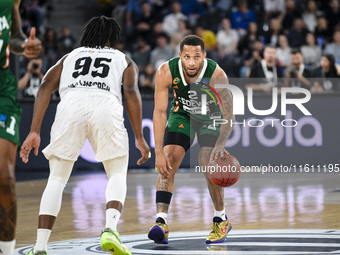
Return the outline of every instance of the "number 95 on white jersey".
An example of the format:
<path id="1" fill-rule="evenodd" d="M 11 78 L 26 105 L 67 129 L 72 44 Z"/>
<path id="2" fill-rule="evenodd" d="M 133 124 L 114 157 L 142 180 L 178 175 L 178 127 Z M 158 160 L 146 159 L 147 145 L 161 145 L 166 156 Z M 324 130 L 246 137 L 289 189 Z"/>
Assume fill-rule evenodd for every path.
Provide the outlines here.
<path id="1" fill-rule="evenodd" d="M 81 47 L 72 51 L 66 58 L 63 63 L 63 69 L 61 75 L 59 87 L 59 92 L 62 99 L 65 93 L 76 93 L 80 90 L 106 91 L 111 93 L 117 97 L 121 103 L 122 98 L 121 91 L 122 80 L 123 74 L 127 66 L 127 63 L 125 58 L 125 54 L 115 49 L 107 47 L 100 49 L 85 47 Z"/>

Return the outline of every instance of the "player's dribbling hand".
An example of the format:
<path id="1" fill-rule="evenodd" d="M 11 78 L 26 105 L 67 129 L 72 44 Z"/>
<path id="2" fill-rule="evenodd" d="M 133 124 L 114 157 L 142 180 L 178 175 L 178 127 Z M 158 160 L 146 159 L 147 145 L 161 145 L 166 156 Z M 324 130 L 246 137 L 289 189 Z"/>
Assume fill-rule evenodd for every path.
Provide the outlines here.
<path id="1" fill-rule="evenodd" d="M 225 153 L 229 154 L 229 152 L 223 147 L 225 146 L 220 145 L 216 145 L 213 149 L 211 153 L 209 162 L 213 161 L 213 160 L 218 158 L 219 154 L 222 157 Z"/>
<path id="2" fill-rule="evenodd" d="M 169 169 L 172 169 L 169 158 L 167 157 L 163 151 L 156 153 L 156 155 L 155 166 L 159 173 L 164 176 L 169 176 L 170 174 Z"/>
<path id="3" fill-rule="evenodd" d="M 20 158 L 21 156 L 23 162 L 26 163 L 28 162 L 28 157 L 30 152 L 32 148 L 36 148 L 34 149 L 34 153 L 37 157 L 40 144 L 40 135 L 34 132 L 33 132 L 28 135 L 21 148 L 20 154 Z"/>
<path id="4" fill-rule="evenodd" d="M 138 139 L 136 139 L 136 145 L 137 147 L 140 151 L 142 155 L 142 156 L 137 162 L 138 165 L 145 163 L 150 157 L 151 156 L 150 151 L 150 149 L 143 136 L 142 138 Z"/>
<path id="5" fill-rule="evenodd" d="M 24 48 L 24 56 L 28 58 L 34 58 L 38 56 L 42 48 L 41 43 L 41 41 L 37 38 L 35 36 L 36 32 L 36 28 L 34 27 L 31 28 L 29 39 L 28 37 L 27 41 L 20 47 Z"/>

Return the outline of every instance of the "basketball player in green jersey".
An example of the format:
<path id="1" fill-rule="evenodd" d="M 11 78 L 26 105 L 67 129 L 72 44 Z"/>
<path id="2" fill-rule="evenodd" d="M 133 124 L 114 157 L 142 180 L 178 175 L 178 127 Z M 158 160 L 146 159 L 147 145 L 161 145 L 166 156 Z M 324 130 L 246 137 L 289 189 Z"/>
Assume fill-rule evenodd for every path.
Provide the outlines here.
<path id="1" fill-rule="evenodd" d="M 41 42 L 35 36 L 35 28 L 31 29 L 28 40 L 21 30 L 21 20 L 19 10 L 20 0 L 1 0 L 0 3 L 0 254 L 9 255 L 13 255 L 15 244 L 16 208 L 15 185 L 15 162 L 18 145 L 20 145 L 19 134 L 19 127 L 21 115 L 21 108 L 16 99 L 17 83 L 14 76 L 9 69 L 9 55 L 10 51 L 19 54 L 23 53 L 25 57 L 32 58 L 37 57 L 41 49 Z"/>
<path id="2" fill-rule="evenodd" d="M 156 159 L 155 166 L 159 174 L 157 182 L 156 202 L 157 206 L 157 216 L 156 223 L 151 226 L 148 237 L 157 243 L 164 244 L 168 243 L 168 236 L 167 215 L 174 187 L 174 176 L 182 161 L 186 152 L 192 144 L 196 133 L 200 147 L 199 158 L 199 166 L 207 166 L 210 160 L 227 152 L 224 146 L 232 130 L 231 124 L 212 127 L 213 119 L 219 118 L 228 120 L 228 124 L 234 117 L 232 113 L 232 97 L 229 89 L 216 89 L 221 101 L 219 105 L 207 103 L 208 114 L 202 115 L 200 111 L 199 91 L 203 88 L 213 90 L 215 80 L 228 84 L 227 74 L 213 61 L 205 58 L 206 56 L 204 43 L 201 38 L 190 34 L 181 41 L 179 57 L 174 58 L 161 65 L 156 74 L 155 101 L 155 106 L 153 120 L 154 126 L 155 148 Z M 224 242 L 227 234 L 231 229 L 231 225 L 225 214 L 224 203 L 224 189 L 215 185 L 206 176 L 206 180 L 215 209 L 212 230 L 206 240 L 206 244 Z M 169 88 L 173 89 L 175 95 L 167 124 L 168 92 Z"/>

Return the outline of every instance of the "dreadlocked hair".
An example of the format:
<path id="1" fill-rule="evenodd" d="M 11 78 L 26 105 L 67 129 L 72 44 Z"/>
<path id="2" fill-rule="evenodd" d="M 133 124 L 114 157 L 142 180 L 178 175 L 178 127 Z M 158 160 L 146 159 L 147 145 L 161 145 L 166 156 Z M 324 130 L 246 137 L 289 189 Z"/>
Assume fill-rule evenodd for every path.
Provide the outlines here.
<path id="1" fill-rule="evenodd" d="M 109 41 L 110 43 L 110 47 L 114 47 L 120 41 L 121 37 L 120 38 L 121 32 L 121 28 L 118 23 L 114 18 L 109 18 L 105 16 L 99 17 L 94 17 L 88 21 L 82 30 L 82 35 L 80 41 L 80 46 L 84 47 L 99 48 L 104 48 Z"/>

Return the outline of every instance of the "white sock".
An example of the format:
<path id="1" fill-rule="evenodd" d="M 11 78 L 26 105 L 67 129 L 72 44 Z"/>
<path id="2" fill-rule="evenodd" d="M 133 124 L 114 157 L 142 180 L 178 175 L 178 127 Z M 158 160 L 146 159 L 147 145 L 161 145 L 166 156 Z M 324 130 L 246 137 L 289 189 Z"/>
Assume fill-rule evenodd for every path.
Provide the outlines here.
<path id="1" fill-rule="evenodd" d="M 157 213 L 156 217 L 158 218 L 159 217 L 163 218 L 165 222 L 166 225 L 167 223 L 167 215 L 169 214 L 162 212 L 161 213 Z"/>
<path id="2" fill-rule="evenodd" d="M 225 213 L 225 209 L 224 209 L 221 211 L 216 211 L 214 208 L 214 217 L 219 217 L 223 220 L 226 220 L 227 218 Z"/>
<path id="3" fill-rule="evenodd" d="M 37 240 L 35 245 L 34 248 L 33 252 L 35 253 L 37 251 L 47 251 L 47 245 L 51 232 L 51 230 L 47 229 L 38 229 L 37 232 Z"/>
<path id="4" fill-rule="evenodd" d="M 113 208 L 110 208 L 106 210 L 106 223 L 105 228 L 111 228 L 112 231 L 117 231 L 117 225 L 120 218 L 121 214 L 118 210 Z"/>
<path id="5" fill-rule="evenodd" d="M 7 255 L 13 255 L 16 241 L 15 239 L 11 241 L 0 241 L 0 254 Z"/>

